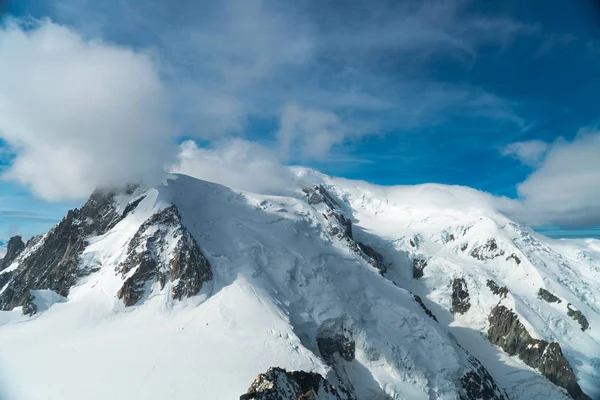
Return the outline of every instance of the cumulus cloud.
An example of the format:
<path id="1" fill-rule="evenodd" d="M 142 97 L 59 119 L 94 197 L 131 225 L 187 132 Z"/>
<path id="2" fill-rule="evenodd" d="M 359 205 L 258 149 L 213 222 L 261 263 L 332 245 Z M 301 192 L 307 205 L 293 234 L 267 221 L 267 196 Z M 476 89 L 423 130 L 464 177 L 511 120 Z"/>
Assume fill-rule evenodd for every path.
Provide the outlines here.
<path id="1" fill-rule="evenodd" d="M 502 154 L 506 156 L 511 156 L 519 160 L 524 164 L 532 166 L 537 166 L 543 159 L 549 146 L 548 143 L 538 140 L 511 143 L 502 150 Z"/>
<path id="2" fill-rule="evenodd" d="M 600 132 L 587 130 L 582 132 L 572 141 L 567 141 L 561 138 L 551 145 L 546 156 L 538 167 L 525 181 L 518 185 L 518 193 L 525 214 L 520 216 L 531 224 L 544 225 L 577 226 L 596 226 L 600 224 L 600 159 Z"/>
<path id="3" fill-rule="evenodd" d="M 27 30 L 13 25 L 0 30 L 0 89 L 0 137 L 6 141 L 16 158 L 4 176 L 27 185 L 36 193 L 51 200 L 82 197 L 95 187 L 155 177 L 169 161 L 173 128 L 166 114 L 170 110 L 178 131 L 188 136 L 216 141 L 206 149 L 185 142 L 173 168 L 180 172 L 257 192 L 273 191 L 288 179 L 279 156 L 255 143 L 222 137 L 243 136 L 251 121 L 279 121 L 279 127 L 260 135 L 265 141 L 277 140 L 286 160 L 311 160 L 323 158 L 331 148 L 365 134 L 394 132 L 442 123 L 447 116 L 463 113 L 519 126 L 523 121 L 515 114 L 512 103 L 467 84 L 451 85 L 433 80 L 423 67 L 432 55 L 456 58 L 468 64 L 475 56 L 479 46 L 502 45 L 533 29 L 505 18 L 492 18 L 470 14 L 465 1 L 374 2 L 358 0 L 350 7 L 340 7 L 340 3 L 315 1 L 285 3 L 268 0 L 181 1 L 158 0 L 150 2 L 127 0 L 107 4 L 93 0 L 54 0 L 48 7 L 61 25 L 44 20 Z M 153 48 L 152 56 L 131 48 Z"/>
<path id="4" fill-rule="evenodd" d="M 49 200 L 75 199 L 85 197 L 97 186 L 113 186 L 127 182 L 152 179 L 159 174 L 168 160 L 172 129 L 169 122 L 165 91 L 151 57 L 147 54 L 97 41 L 86 40 L 66 27 L 44 20 L 27 27 L 14 23 L 4 26 L 0 32 L 0 136 L 14 155 L 14 160 L 2 177 L 20 182 L 38 195 Z"/>
<path id="5" fill-rule="evenodd" d="M 181 144 L 177 161 L 171 168 L 171 172 L 185 174 L 201 179 L 257 193 L 282 194 L 286 191 L 293 190 L 292 185 L 293 177 L 288 168 L 283 166 L 276 154 L 257 143 L 240 139 L 226 139 L 215 144 L 208 148 L 201 148 L 193 141 L 187 141 Z"/>

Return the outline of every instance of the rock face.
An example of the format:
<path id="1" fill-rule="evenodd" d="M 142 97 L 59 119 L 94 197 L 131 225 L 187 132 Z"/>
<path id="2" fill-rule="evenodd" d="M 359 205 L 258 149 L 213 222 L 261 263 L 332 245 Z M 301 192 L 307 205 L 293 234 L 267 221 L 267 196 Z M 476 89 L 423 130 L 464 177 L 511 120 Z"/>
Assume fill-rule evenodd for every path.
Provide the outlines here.
<path id="1" fill-rule="evenodd" d="M 371 246 L 367 244 L 361 242 L 357 242 L 359 248 L 362 253 L 361 255 L 366 259 L 369 264 L 378 269 L 381 274 L 386 273 L 387 267 L 385 264 L 383 256 L 378 252 Z"/>
<path id="2" fill-rule="evenodd" d="M 320 354 L 327 363 L 331 365 L 336 361 L 336 357 L 338 356 L 347 361 L 352 361 L 355 357 L 355 342 L 351 336 L 351 332 L 344 327 L 342 322 L 337 320 L 330 320 L 323 323 L 319 328 L 317 334 L 317 343 Z"/>
<path id="3" fill-rule="evenodd" d="M 331 211 L 331 215 L 333 215 L 337 220 L 343 228 L 343 235 L 347 237 L 351 238 L 353 237 L 352 230 L 352 222 L 344 216 L 341 212 L 337 211 Z"/>
<path id="4" fill-rule="evenodd" d="M 308 204 L 313 205 L 324 203 L 331 209 L 335 209 L 339 208 L 339 205 L 333 196 L 331 196 L 324 186 L 319 184 L 314 186 L 308 187 L 303 189 L 307 196 L 307 200 Z"/>
<path id="5" fill-rule="evenodd" d="M 427 261 L 424 259 L 416 258 L 412 260 L 413 270 L 413 277 L 414 279 L 418 279 L 422 278 L 424 274 L 424 270 L 427 265 Z"/>
<path id="6" fill-rule="evenodd" d="M 346 241 L 351 250 L 360 256 L 371 265 L 379 270 L 381 274 L 385 273 L 387 269 L 385 262 L 384 257 L 371 246 L 355 239 L 353 234 L 352 225 L 352 221 L 344 215 L 340 208 L 339 202 L 326 189 L 323 185 L 316 185 L 302 189 L 307 196 L 307 202 L 311 205 L 325 204 L 326 210 L 325 217 L 331 222 L 328 227 L 328 231 L 332 236 L 336 236 L 338 239 Z"/>
<path id="7" fill-rule="evenodd" d="M 63 297 L 67 297 L 72 286 L 82 277 L 95 271 L 80 265 L 80 256 L 86 248 L 88 238 L 106 233 L 139 205 L 143 198 L 139 198 L 127 205 L 122 213 L 118 213 L 115 201 L 115 192 L 96 191 L 82 208 L 69 211 L 66 217 L 44 236 L 32 239 L 27 245 L 27 253 L 16 270 L 0 274 L 0 283 L 7 286 L 0 296 L 0 309 L 9 310 L 21 306 L 25 314 L 34 314 L 37 310 L 32 292 L 38 290 L 50 290 Z M 140 228 L 129 244 L 127 258 L 118 268 L 125 281 L 117 295 L 127 305 L 133 305 L 143 296 L 147 283 L 156 280 L 163 289 L 167 281 L 172 282 L 171 293 L 173 300 L 197 294 L 203 283 L 212 278 L 210 266 L 195 241 L 182 224 L 178 210 L 172 206 L 148 219 Z M 10 254 L 11 259 L 23 251 L 21 238 L 14 240 Z"/>
<path id="8" fill-rule="evenodd" d="M 467 284 L 463 278 L 454 278 L 452 286 L 452 306 L 451 311 L 455 314 L 463 314 L 467 312 L 471 307 L 469 295 L 467 288 Z"/>
<path id="9" fill-rule="evenodd" d="M 0 310 L 11 310 L 22 305 L 24 314 L 33 314 L 37 311 L 30 290 L 51 290 L 66 298 L 70 289 L 80 277 L 87 275 L 92 271 L 79 268 L 79 258 L 87 245 L 87 238 L 105 233 L 119 221 L 120 217 L 116 211 L 114 198 L 115 192 L 96 191 L 82 208 L 69 211 L 66 217 L 42 238 L 38 238 L 27 246 L 30 252 L 11 276 L 8 286 L 0 296 Z"/>
<path id="10" fill-rule="evenodd" d="M 515 261 L 517 265 L 520 265 L 521 261 L 519 257 L 515 254 L 513 253 L 506 257 L 507 262 L 508 261 L 511 260 L 511 259 Z"/>
<path id="11" fill-rule="evenodd" d="M 328 381 L 319 374 L 300 371 L 287 371 L 281 368 L 271 368 L 265 373 L 259 375 L 251 385 L 246 394 L 240 396 L 240 400 L 356 400 L 353 395 L 337 389 Z"/>
<path id="12" fill-rule="evenodd" d="M 460 398 L 467 400 L 507 400 L 508 398 L 502 389 L 497 384 L 493 378 L 481 363 L 474 357 L 467 352 L 467 359 L 472 368 L 472 370 L 466 373 L 461 377 L 460 382 L 461 386 L 464 391 Z"/>
<path id="13" fill-rule="evenodd" d="M 505 298 L 509 292 L 508 288 L 506 286 L 500 287 L 497 283 L 490 279 L 488 279 L 486 283 L 486 286 L 491 290 L 494 295 L 497 295 L 501 297 L 501 298 Z"/>
<path id="14" fill-rule="evenodd" d="M 488 339 L 500 347 L 511 356 L 517 355 L 524 363 L 541 372 L 545 377 L 556 385 L 566 389 L 570 396 L 577 400 L 586 400 L 590 399 L 581 389 L 570 365 L 563 355 L 559 343 L 550 343 L 546 341 L 532 338 L 514 312 L 501 305 L 497 305 L 492 311 L 488 318 L 490 326 L 488 330 Z"/>
<path id="15" fill-rule="evenodd" d="M 473 248 L 469 254 L 474 258 L 482 261 L 489 260 L 496 258 L 505 254 L 504 250 L 500 249 L 495 239 L 489 239 L 485 244 L 477 247 Z"/>
<path id="16" fill-rule="evenodd" d="M 132 306 L 138 302 L 152 283 L 158 282 L 162 291 L 168 280 L 171 284 L 171 297 L 177 300 L 195 295 L 199 292 L 203 284 L 213 279 L 209 263 L 201 251 L 198 245 L 187 229 L 182 225 L 180 214 L 176 206 L 173 205 L 156 214 L 142 224 L 128 245 L 128 255 L 125 261 L 120 265 L 118 270 L 126 280 L 117 294 L 118 298 L 122 299 L 126 306 Z"/>
<path id="17" fill-rule="evenodd" d="M 413 296 L 415 300 L 425 312 L 427 315 L 437 322 L 439 322 L 438 321 L 434 314 L 427 308 L 420 297 L 416 295 L 413 295 Z"/>
<path id="18" fill-rule="evenodd" d="M 544 300 L 549 303 L 561 303 L 562 301 L 556 296 L 550 292 L 545 289 L 541 288 L 540 288 L 538 292 L 538 297 Z"/>
<path id="19" fill-rule="evenodd" d="M 4 270 L 11 265 L 14 260 L 18 257 L 25 248 L 25 245 L 23 241 L 21 236 L 14 236 L 9 239 L 7 246 L 7 251 L 4 258 L 0 259 L 0 271 Z"/>
<path id="20" fill-rule="evenodd" d="M 580 324 L 582 332 L 588 329 L 589 327 L 589 323 L 587 319 L 583 314 L 581 311 L 573 309 L 571 304 L 567 304 L 567 311 L 568 315 Z"/>

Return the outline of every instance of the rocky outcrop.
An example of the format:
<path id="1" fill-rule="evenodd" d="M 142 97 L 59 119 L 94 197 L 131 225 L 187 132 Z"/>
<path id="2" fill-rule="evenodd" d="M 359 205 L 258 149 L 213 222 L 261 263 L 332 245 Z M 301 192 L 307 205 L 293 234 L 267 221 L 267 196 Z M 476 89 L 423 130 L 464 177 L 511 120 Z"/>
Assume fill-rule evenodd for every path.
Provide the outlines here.
<path id="1" fill-rule="evenodd" d="M 508 261 L 512 259 L 513 260 L 514 260 L 517 265 L 520 265 L 521 261 L 521 259 L 515 254 L 513 253 L 508 256 L 507 256 L 506 260 Z"/>
<path id="2" fill-rule="evenodd" d="M 413 295 L 414 299 L 420 306 L 425 312 L 427 315 L 437 322 L 438 322 L 437 318 L 435 316 L 425 305 L 420 297 L 416 295 Z"/>
<path id="3" fill-rule="evenodd" d="M 388 270 L 383 256 L 371 246 L 355 239 L 353 234 L 352 225 L 352 221 L 344 215 L 340 209 L 340 205 L 333 195 L 328 192 L 323 185 L 316 185 L 302 189 L 307 196 L 307 202 L 314 206 L 319 204 L 323 204 L 328 208 L 324 215 L 330 222 L 327 230 L 329 234 L 347 242 L 350 249 L 378 270 L 382 274 Z"/>
<path id="4" fill-rule="evenodd" d="M 495 239 L 489 239 L 484 245 L 478 246 L 472 249 L 470 253 L 469 253 L 472 257 L 482 261 L 489 260 L 496 258 L 505 254 L 504 250 L 500 249 Z"/>
<path id="5" fill-rule="evenodd" d="M 319 327 L 317 334 L 317 343 L 319 351 L 324 360 L 330 365 L 334 364 L 338 356 L 347 361 L 352 361 L 355 357 L 355 350 L 356 346 L 350 331 L 346 329 L 341 321 L 335 319 L 326 321 Z"/>
<path id="6" fill-rule="evenodd" d="M 208 261 L 203 254 L 195 240 L 181 222 L 181 217 L 176 206 L 172 205 L 151 217 L 142 224 L 128 245 L 128 254 L 126 260 L 119 266 L 118 270 L 125 280 L 116 297 L 123 300 L 125 306 L 131 306 L 137 303 L 144 295 L 149 286 L 157 281 L 162 291 L 168 280 L 171 284 L 171 297 L 177 300 L 195 295 L 199 292 L 203 284 L 212 279 L 212 272 Z"/>
<path id="7" fill-rule="evenodd" d="M 538 297 L 549 303 L 561 303 L 562 301 L 556 296 L 550 292 L 545 289 L 541 288 L 538 291 Z"/>
<path id="8" fill-rule="evenodd" d="M 539 371 L 549 380 L 559 387 L 565 388 L 571 397 L 577 400 L 589 400 L 590 398 L 583 392 L 578 383 L 571 367 L 562 353 L 560 345 L 554 342 L 550 344 L 546 341 L 532 338 L 514 312 L 502 305 L 497 305 L 491 312 L 488 318 L 489 322 L 488 338 L 492 343 L 497 345 L 511 356 L 517 356 L 527 365 Z"/>
<path id="9" fill-rule="evenodd" d="M 381 274 L 385 273 L 387 271 L 387 267 L 385 264 L 383 256 L 378 252 L 371 246 L 367 244 L 361 242 L 357 242 L 359 248 L 362 253 L 363 258 L 365 258 L 368 263 L 377 269 L 378 269 Z"/>
<path id="10" fill-rule="evenodd" d="M 466 282 L 463 278 L 454 278 L 452 285 L 452 305 L 451 312 L 455 314 L 463 314 L 467 312 L 471 307 L 469 295 Z"/>
<path id="11" fill-rule="evenodd" d="M 132 201 L 128 204 L 127 205 L 123 211 L 122 214 L 121 218 L 124 218 L 137 208 L 137 206 L 147 197 L 144 195 Z"/>
<path id="12" fill-rule="evenodd" d="M 259 375 L 251 385 L 246 394 L 241 395 L 239 400 L 355 400 L 355 396 L 350 393 L 346 390 L 339 390 L 319 374 L 315 373 L 300 371 L 287 371 L 281 368 L 271 368 L 265 373 Z"/>
<path id="13" fill-rule="evenodd" d="M 567 306 L 567 312 L 568 316 L 569 316 L 580 324 L 582 332 L 588 329 L 589 327 L 589 323 L 587 319 L 583 314 L 581 311 L 572 308 L 572 304 L 571 306 L 570 302 Z"/>
<path id="14" fill-rule="evenodd" d="M 466 400 L 507 400 L 508 396 L 504 392 L 498 385 L 483 365 L 473 356 L 467 352 L 467 360 L 472 369 L 463 375 L 460 380 L 460 385 L 464 392 L 461 394 L 460 398 Z"/>
<path id="15" fill-rule="evenodd" d="M 308 204 L 313 205 L 324 203 L 331 209 L 335 209 L 339 208 L 339 204 L 332 195 L 330 195 L 323 185 L 319 184 L 302 189 L 307 196 L 307 200 Z"/>
<path id="16" fill-rule="evenodd" d="M 4 270 L 12 264 L 25 248 L 25 245 L 23 241 L 21 236 L 14 236 L 9 239 L 7 246 L 6 253 L 4 258 L 0 259 L 0 271 Z"/>
<path id="17" fill-rule="evenodd" d="M 413 279 L 419 279 L 423 277 L 425 267 L 427 267 L 427 261 L 424 259 L 418 258 L 416 258 L 412 260 Z"/>
<path id="18" fill-rule="evenodd" d="M 342 234 L 347 237 L 351 238 L 353 237 L 352 230 L 352 222 L 344 216 L 341 212 L 337 211 L 331 211 L 330 215 L 334 216 L 335 218 L 340 224 L 343 228 Z"/>
<path id="19" fill-rule="evenodd" d="M 36 307 L 33 301 L 32 290 L 51 290 L 64 297 L 68 296 L 70 289 L 80 277 L 90 274 L 91 270 L 79 268 L 79 257 L 86 247 L 88 237 L 103 234 L 118 222 L 120 218 L 116 211 L 114 196 L 115 192 L 95 191 L 81 209 L 70 210 L 65 218 L 60 222 L 42 238 L 37 238 L 36 242 L 27 245 L 28 256 L 20 261 L 19 267 L 13 273 L 7 287 L 0 296 L 0 309 L 9 310 L 21 306 L 25 314 L 32 314 L 36 312 Z"/>
<path id="20" fill-rule="evenodd" d="M 501 297 L 501 298 L 505 298 L 509 292 L 508 288 L 505 286 L 500 287 L 497 283 L 490 279 L 488 279 L 486 283 L 486 286 L 491 290 L 494 295 L 497 295 Z"/>

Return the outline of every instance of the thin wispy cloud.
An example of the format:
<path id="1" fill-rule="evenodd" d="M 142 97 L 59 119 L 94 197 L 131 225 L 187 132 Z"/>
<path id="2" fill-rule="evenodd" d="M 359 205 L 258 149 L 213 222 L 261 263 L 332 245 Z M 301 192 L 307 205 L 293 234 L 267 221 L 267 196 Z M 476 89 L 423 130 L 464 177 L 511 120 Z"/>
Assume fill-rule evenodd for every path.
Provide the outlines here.
<path id="1" fill-rule="evenodd" d="M 251 118 L 279 118 L 287 103 L 296 103 L 299 107 L 333 113 L 347 126 L 355 125 L 358 120 L 370 120 L 366 134 L 443 120 L 443 114 L 449 110 L 469 110 L 487 118 L 519 123 L 518 111 L 509 103 L 484 90 L 464 84 L 439 82 L 419 72 L 434 58 L 443 57 L 462 60 L 466 63 L 476 55 L 479 46 L 503 46 L 521 35 L 531 34 L 537 27 L 522 24 L 505 17 L 492 17 L 467 13 L 468 2 L 458 1 L 397 2 L 319 2 L 285 3 L 264 0 L 209 2 L 185 2 L 176 6 L 164 0 L 144 4 L 123 0 L 109 8 L 95 1 L 57 1 L 57 18 L 90 35 L 102 35 L 110 40 L 153 49 L 170 92 L 178 122 L 187 135 L 203 138 L 212 138 L 225 135 L 243 135 Z M 395 110 L 393 121 L 386 121 L 380 114 L 391 109 Z M 372 121 L 381 121 L 380 129 L 374 129 Z"/>

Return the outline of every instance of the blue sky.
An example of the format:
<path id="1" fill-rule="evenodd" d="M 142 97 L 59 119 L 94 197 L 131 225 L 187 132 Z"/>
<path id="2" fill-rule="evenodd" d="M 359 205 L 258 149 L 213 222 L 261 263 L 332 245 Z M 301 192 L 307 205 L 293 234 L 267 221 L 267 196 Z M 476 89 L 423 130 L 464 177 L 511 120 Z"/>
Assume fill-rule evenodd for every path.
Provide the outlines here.
<path id="1" fill-rule="evenodd" d="M 600 90 L 600 13 L 594 1 L 373 1 L 236 1 L 156 1 L 26 0 L 3 3 L 4 28 L 0 33 L 0 72 L 16 85 L 0 87 L 7 95 L 0 97 L 0 118 L 3 104 L 18 105 L 4 110 L 11 120 L 0 123 L 0 164 L 4 179 L 0 183 L 0 241 L 17 232 L 27 236 L 46 230 L 70 208 L 81 203 L 91 186 L 117 184 L 112 178 L 132 179 L 150 172 L 137 167 L 130 171 L 128 166 L 166 162 L 175 157 L 163 150 L 189 139 L 214 149 L 231 138 L 252 142 L 271 152 L 280 163 L 308 165 L 326 173 L 388 185 L 432 182 L 463 185 L 523 202 L 523 215 L 540 214 L 522 221 L 533 225 L 596 226 L 600 220 L 600 214 L 589 188 L 599 186 L 595 155 L 598 118 L 597 97 Z M 121 101 L 118 110 L 94 98 L 94 75 L 128 84 L 116 84 L 105 94 Z M 71 85 L 65 71 L 78 71 L 80 91 L 64 88 Z M 62 109 L 73 110 L 78 119 L 72 123 L 55 119 Z M 22 91 L 17 83 L 39 73 L 44 78 Z M 105 157 L 115 142 L 123 143 L 123 156 Z M 59 57 L 48 53 L 47 38 L 58 44 Z M 127 127 L 118 135 L 104 140 L 104 132 Z M 36 108 L 57 110 L 32 123 L 41 113 Z M 57 94 L 46 104 L 39 99 L 49 93 Z M 553 182 L 568 182 L 561 191 Z M 120 112 L 135 116 L 124 122 Z M 165 107 L 165 119 L 156 118 Z M 91 71 L 105 62 L 108 67 Z M 141 104 L 130 111 L 132 101 Z M 588 156 L 579 157 L 582 148 Z"/>

